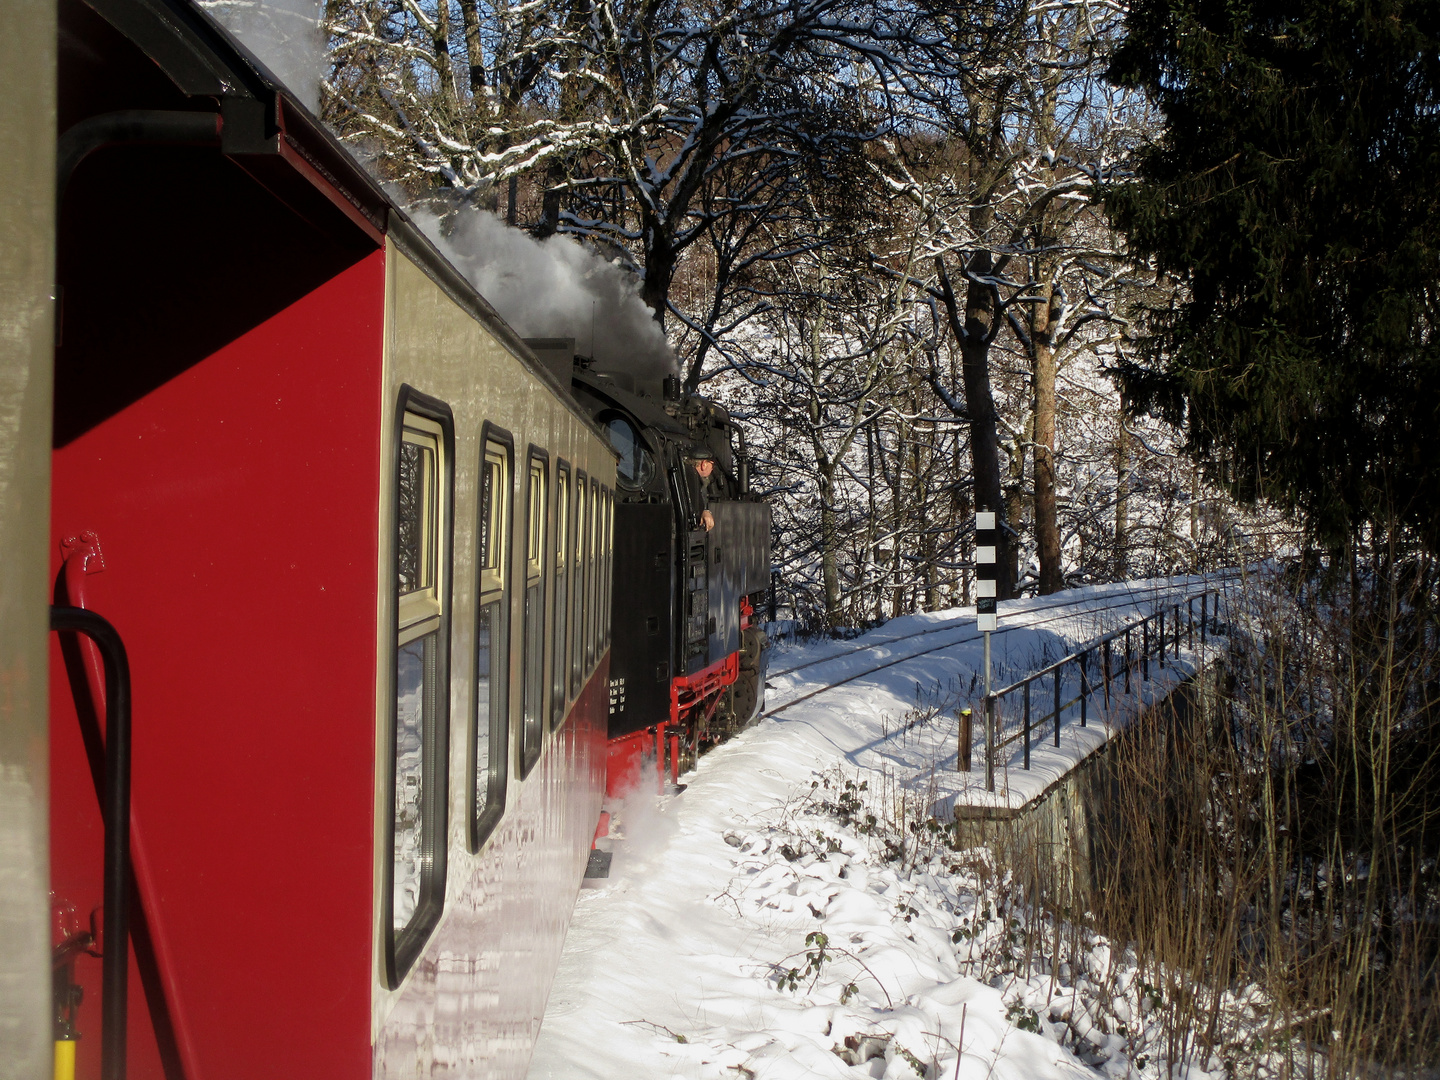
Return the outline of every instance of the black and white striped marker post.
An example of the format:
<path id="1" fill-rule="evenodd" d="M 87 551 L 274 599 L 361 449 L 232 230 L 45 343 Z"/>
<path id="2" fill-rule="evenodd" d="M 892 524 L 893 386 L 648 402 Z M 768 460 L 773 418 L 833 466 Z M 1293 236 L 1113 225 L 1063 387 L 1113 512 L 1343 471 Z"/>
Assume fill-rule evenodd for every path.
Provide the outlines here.
<path id="1" fill-rule="evenodd" d="M 995 512 L 980 511 L 975 514 L 975 549 L 974 559 L 977 581 L 977 629 L 988 633 L 995 630 L 997 617 L 996 596 L 997 565 L 996 554 L 998 535 Z"/>
<path id="2" fill-rule="evenodd" d="M 997 628 L 997 600 L 996 596 L 997 570 L 996 554 L 998 535 L 996 513 L 992 511 L 977 511 L 975 515 L 975 548 L 974 560 L 977 582 L 977 628 L 983 632 L 986 758 L 986 791 L 994 791 L 994 752 L 995 730 L 994 701 L 991 695 L 991 632 Z"/>

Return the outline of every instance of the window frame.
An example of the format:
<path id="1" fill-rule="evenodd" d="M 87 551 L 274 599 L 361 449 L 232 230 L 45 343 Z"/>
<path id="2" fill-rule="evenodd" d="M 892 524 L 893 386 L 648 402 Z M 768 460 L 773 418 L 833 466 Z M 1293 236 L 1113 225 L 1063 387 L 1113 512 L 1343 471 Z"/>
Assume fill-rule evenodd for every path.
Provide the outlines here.
<path id="1" fill-rule="evenodd" d="M 455 445 L 453 412 L 446 403 L 405 384 L 399 390 L 390 449 L 392 495 L 388 525 L 392 547 L 389 582 L 394 604 L 386 654 L 388 669 L 388 722 L 385 789 L 386 841 L 381 902 L 386 981 L 392 991 L 403 981 L 443 914 L 448 866 L 450 668 L 454 543 Z M 433 631 L 436 635 L 434 721 L 423 734 L 421 783 L 421 866 L 419 899 L 408 923 L 397 932 L 394 923 L 396 832 L 396 770 L 398 762 L 399 711 L 398 694 L 400 647 Z M 399 541 L 401 450 L 406 440 L 407 416 L 439 428 L 426 434 L 436 438 L 437 449 L 434 572 L 433 600 L 414 601 L 414 593 L 401 595 L 398 588 L 401 556 Z"/>
<path id="2" fill-rule="evenodd" d="M 504 814 L 508 788 L 510 740 L 510 606 L 514 532 L 515 453 L 513 435 L 488 421 L 482 424 L 479 451 L 480 478 L 477 487 L 476 528 L 476 576 L 469 743 L 467 750 L 468 848 L 473 853 L 479 852 Z M 478 691 L 480 675 L 480 620 L 486 608 L 498 603 L 500 625 L 491 627 L 489 732 L 486 800 L 480 804 Z M 493 528 L 485 518 L 484 484 L 493 448 L 502 460 L 499 517 Z M 501 546 L 493 566 L 489 554 L 497 540 Z M 482 536 L 486 543 L 486 552 L 480 552 Z"/>
<path id="3" fill-rule="evenodd" d="M 598 428 L 603 432 L 607 446 L 615 453 L 622 464 L 624 460 L 622 451 L 617 447 L 611 433 L 615 422 L 623 423 L 628 430 L 632 444 L 637 448 L 636 465 L 648 466 L 648 470 L 633 482 L 625 480 L 617 463 L 616 480 L 617 486 L 633 492 L 641 492 L 649 488 L 660 468 L 660 462 L 636 421 L 624 412 L 614 409 L 607 409 L 599 414 L 595 421 Z"/>
<path id="4" fill-rule="evenodd" d="M 592 604 L 594 612 L 594 621 L 591 627 L 591 633 L 594 649 L 591 665 L 592 670 L 598 665 L 602 655 L 602 584 L 604 525 L 605 521 L 604 498 L 605 486 L 596 478 L 592 477 L 592 498 L 596 507 L 594 527 L 592 563 L 593 567 Z"/>
<path id="5" fill-rule="evenodd" d="M 550 532 L 552 482 L 549 451 L 535 444 L 529 444 L 526 456 L 524 556 L 524 604 L 522 612 L 521 655 L 521 716 L 518 773 L 520 779 L 525 779 L 540 759 L 547 731 L 549 676 L 546 660 L 551 652 L 546 615 L 549 600 L 550 558 L 548 543 Z M 540 650 L 535 684 L 539 698 L 532 713 L 529 697 L 531 690 L 531 655 L 530 590 L 538 585 L 540 591 L 535 611 L 540 623 L 534 631 Z M 541 479 L 542 487 L 538 518 L 532 503 L 532 493 L 537 473 Z M 537 557 L 530 558 L 533 545 Z M 533 534 L 538 523 L 539 537 Z"/>
<path id="6" fill-rule="evenodd" d="M 557 457 L 553 486 L 553 520 L 550 548 L 552 555 L 552 606 L 550 682 L 550 724 L 552 732 L 562 726 L 566 708 L 573 695 L 568 692 L 569 682 L 569 588 L 571 584 L 570 530 L 573 517 L 572 469 L 569 462 Z"/>
<path id="7" fill-rule="evenodd" d="M 585 551 L 586 579 L 586 614 L 584 630 L 585 644 L 584 672 L 587 678 L 593 671 L 598 658 L 596 651 L 596 627 L 598 623 L 596 604 L 598 577 L 596 556 L 597 552 L 599 505 L 599 480 L 591 475 L 587 500 L 589 511 L 586 522 Z"/>
<path id="8" fill-rule="evenodd" d="M 572 600 L 570 675 L 572 697 L 578 697 L 583 688 L 585 679 L 584 651 L 585 601 L 587 578 L 584 557 L 584 541 L 588 509 L 587 488 L 588 477 L 585 471 L 577 468 L 574 479 L 575 487 L 573 500 L 575 525 L 572 535 L 572 559 L 575 571 L 572 577 Z"/>

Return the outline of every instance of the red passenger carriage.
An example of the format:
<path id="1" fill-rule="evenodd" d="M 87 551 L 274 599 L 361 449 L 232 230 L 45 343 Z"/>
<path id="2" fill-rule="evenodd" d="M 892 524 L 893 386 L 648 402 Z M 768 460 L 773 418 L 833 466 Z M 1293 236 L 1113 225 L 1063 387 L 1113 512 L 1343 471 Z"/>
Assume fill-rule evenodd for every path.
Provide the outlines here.
<path id="1" fill-rule="evenodd" d="M 51 571 L 58 604 L 94 610 L 118 631 L 129 659 L 133 708 L 128 1059 L 130 1077 L 523 1075 L 597 819 L 603 787 L 607 652 L 603 622 L 613 456 L 562 388 L 307 113 L 195 10 L 162 0 L 65 0 L 60 4 L 60 163 Z M 65 632 L 53 652 L 51 688 L 51 878 L 63 989 L 82 1076 L 99 1075 L 104 993 L 91 927 L 103 904 L 104 675 L 91 643 Z"/>

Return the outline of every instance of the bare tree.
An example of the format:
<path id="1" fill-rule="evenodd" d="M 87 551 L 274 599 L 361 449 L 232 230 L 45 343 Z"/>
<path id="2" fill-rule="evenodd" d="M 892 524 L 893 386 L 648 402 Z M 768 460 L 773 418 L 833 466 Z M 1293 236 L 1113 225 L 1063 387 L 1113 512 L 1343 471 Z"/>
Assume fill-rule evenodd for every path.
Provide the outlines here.
<path id="1" fill-rule="evenodd" d="M 674 277 L 685 252 L 734 214 L 752 215 L 756 205 L 785 202 L 795 174 L 841 178 L 856 159 L 858 148 L 893 111 L 885 104 L 921 81 L 932 58 L 924 9 L 888 9 L 873 0 L 802 0 L 779 7 L 739 0 L 699 8 L 688 0 L 541 0 L 512 6 L 471 0 L 330 0 L 326 18 L 337 63 L 327 86 L 329 118 L 349 139 L 368 145 L 393 176 L 418 188 L 443 187 L 461 200 L 494 207 L 501 184 L 521 179 L 544 186 L 537 234 L 565 231 L 629 259 L 642 278 L 641 294 L 664 326 Z M 469 79 L 457 80 L 452 55 L 464 51 Z M 961 19 L 974 0 L 949 4 L 949 17 Z M 686 325 L 703 326 L 705 317 L 686 312 Z M 734 259 L 716 267 L 728 274 Z"/>

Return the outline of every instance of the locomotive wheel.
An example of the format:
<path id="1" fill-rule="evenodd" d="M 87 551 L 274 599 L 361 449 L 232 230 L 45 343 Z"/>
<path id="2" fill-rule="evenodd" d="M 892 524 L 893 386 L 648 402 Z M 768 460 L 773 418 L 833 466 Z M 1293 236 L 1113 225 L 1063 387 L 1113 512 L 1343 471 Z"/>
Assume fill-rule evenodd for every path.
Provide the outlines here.
<path id="1" fill-rule="evenodd" d="M 764 649 L 768 643 L 765 632 L 757 627 L 748 627 L 741 632 L 741 649 L 738 678 L 729 691 L 730 714 L 733 730 L 740 730 L 754 722 L 760 714 L 763 701 L 763 675 L 760 665 Z"/>

